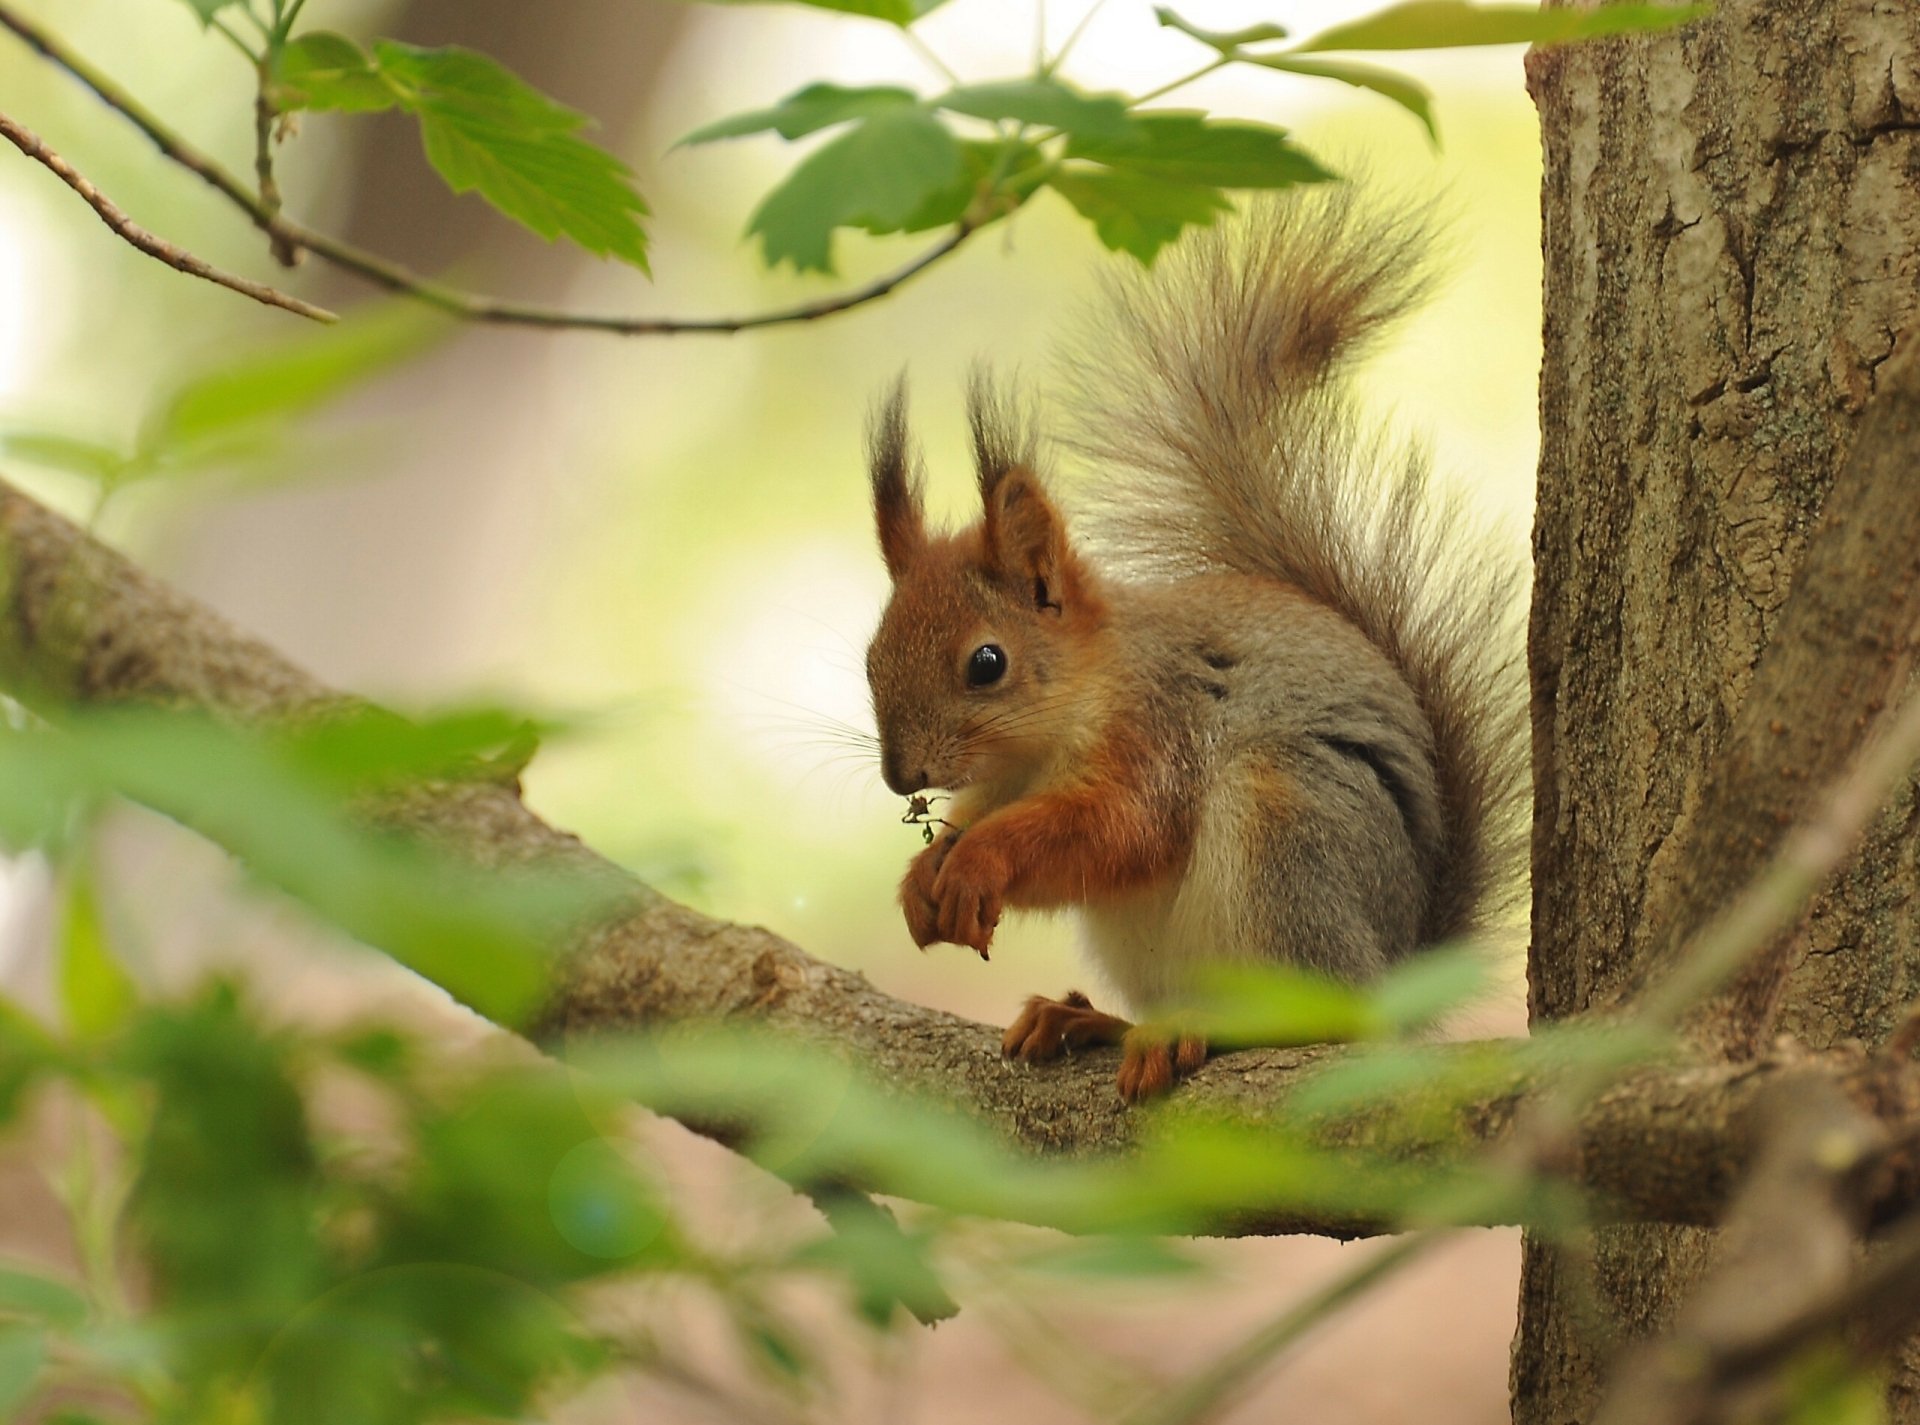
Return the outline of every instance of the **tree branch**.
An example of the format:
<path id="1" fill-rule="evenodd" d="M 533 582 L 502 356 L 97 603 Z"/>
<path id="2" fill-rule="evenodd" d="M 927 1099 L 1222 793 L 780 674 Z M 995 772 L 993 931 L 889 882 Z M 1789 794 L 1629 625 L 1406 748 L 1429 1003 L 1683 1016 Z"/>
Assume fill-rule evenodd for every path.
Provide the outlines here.
<path id="1" fill-rule="evenodd" d="M 976 222 L 964 218 L 938 242 L 895 271 L 836 296 L 761 313 L 729 317 L 695 318 L 601 315 L 504 300 L 461 290 L 412 272 L 404 266 L 294 222 L 280 212 L 276 201 L 250 191 L 247 185 L 168 126 L 135 97 L 41 27 L 0 2 L 0 24 L 135 125 L 165 157 L 203 179 L 248 216 L 270 240 L 282 262 L 304 250 L 393 293 L 430 305 L 459 319 L 481 323 L 552 329 L 590 330 L 622 335 L 724 334 L 818 320 L 876 301 L 951 254 L 977 230 Z"/>
<path id="2" fill-rule="evenodd" d="M 1113 1087 L 1116 1051 L 1088 1053 L 1045 1069 L 1021 1069 L 1000 1058 L 997 1030 L 880 994 L 861 975 L 819 961 L 767 930 L 717 921 L 665 899 L 532 813 L 508 784 L 423 783 L 387 809 L 388 819 L 484 867 L 562 867 L 619 885 L 625 912 L 551 952 L 551 995 L 536 1021 L 514 1027 L 548 1043 L 687 1021 L 734 1020 L 801 1034 L 852 1062 L 877 1083 L 954 1102 L 1025 1150 L 1057 1156 L 1125 1152 L 1151 1117 L 1124 1108 Z M 0 483 L 0 686 L 53 712 L 67 705 L 133 703 L 199 711 L 235 725 L 314 716 L 358 706 L 20 493 Z M 1754 1154 L 1753 1106 L 1782 1072 L 1821 1072 L 1901 1142 L 1920 1132 L 1920 1067 L 1842 1048 L 1819 1056 L 1784 1054 L 1749 1065 L 1654 1066 L 1633 1072 L 1591 1100 L 1568 1136 L 1565 1173 L 1596 1192 L 1603 1211 L 1623 1217 L 1700 1224 L 1716 1221 Z M 1555 1086 L 1515 1074 L 1418 1139 L 1405 1126 L 1353 1118 L 1327 1128 L 1328 1143 L 1438 1165 L 1509 1140 L 1530 1096 Z M 1226 1054 L 1208 1064 L 1177 1094 L 1175 1109 L 1274 1124 L 1291 1092 L 1353 1051 L 1322 1046 Z M 1355 1211 L 1303 1211 L 1236 1218 L 1222 1230 L 1360 1235 L 1392 1226 Z M 1896 1158 L 1877 1177 L 1868 1204 L 1883 1219 L 1920 1199 L 1920 1167 Z M 1462 1045 L 1439 1053 L 1470 1062 L 1483 1046 Z"/>
<path id="3" fill-rule="evenodd" d="M 139 226 L 77 170 L 28 129 L 0 113 L 0 133 L 25 155 L 46 167 L 89 204 L 109 229 L 140 251 L 185 274 L 204 279 L 266 304 L 326 323 L 339 320 L 333 312 L 255 281 L 225 272 Z"/>

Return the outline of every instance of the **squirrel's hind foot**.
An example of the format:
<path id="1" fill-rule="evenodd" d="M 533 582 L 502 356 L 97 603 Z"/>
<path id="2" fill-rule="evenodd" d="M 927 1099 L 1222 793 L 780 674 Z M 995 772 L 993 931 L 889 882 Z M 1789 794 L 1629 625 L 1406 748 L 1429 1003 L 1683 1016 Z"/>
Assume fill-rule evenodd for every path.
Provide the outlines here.
<path id="1" fill-rule="evenodd" d="M 1208 1058 L 1208 1046 L 1203 1038 L 1190 1034 L 1172 1034 L 1148 1025 L 1131 1027 L 1123 1037 L 1123 1057 L 1118 1077 L 1119 1092 L 1125 1103 L 1134 1104 L 1167 1092 L 1179 1080 L 1198 1070 Z"/>
<path id="2" fill-rule="evenodd" d="M 1029 1064 L 1047 1061 L 1083 1047 L 1119 1044 L 1132 1026 L 1125 1020 L 1096 1010 L 1085 995 L 1073 990 L 1057 1001 L 1041 996 L 1030 997 L 1019 1016 L 1003 1035 L 1002 1056 Z"/>

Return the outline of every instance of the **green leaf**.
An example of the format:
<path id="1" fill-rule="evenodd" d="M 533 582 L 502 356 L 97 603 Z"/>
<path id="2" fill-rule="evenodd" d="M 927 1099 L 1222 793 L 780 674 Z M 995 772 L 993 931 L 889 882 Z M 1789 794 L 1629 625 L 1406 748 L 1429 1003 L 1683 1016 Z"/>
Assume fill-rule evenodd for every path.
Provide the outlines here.
<path id="1" fill-rule="evenodd" d="M 944 192 L 962 172 L 962 153 L 958 142 L 935 117 L 917 108 L 901 108 L 874 115 L 812 154 L 758 206 L 749 223 L 748 233 L 761 239 L 765 263 L 771 268 L 786 260 L 799 271 L 832 272 L 831 234 L 835 228 L 853 226 L 877 233 L 903 231 L 935 196 Z"/>
<path id="2" fill-rule="evenodd" d="M 277 110 L 372 112 L 393 108 L 400 97 L 369 55 L 350 38 L 328 31 L 307 32 L 278 49 L 274 54 L 271 99 Z"/>
<path id="3" fill-rule="evenodd" d="M 84 866 L 77 863 L 69 872 L 60 943 L 59 988 L 63 1010 L 69 1026 L 82 1039 L 103 1039 L 126 1024 L 139 998 L 133 982 L 108 948 L 92 878 Z"/>
<path id="4" fill-rule="evenodd" d="M 30 428 L 14 428 L 0 433 L 0 448 L 19 459 L 92 479 L 109 486 L 117 482 L 127 471 L 131 463 L 125 452 L 106 444 L 56 431 Z"/>
<path id="5" fill-rule="evenodd" d="M 451 329 L 451 322 L 414 304 L 393 302 L 333 326 L 317 327 L 263 349 L 257 349 L 186 380 L 156 414 L 142 439 L 143 457 L 176 465 L 196 463 L 198 457 L 233 437 L 272 422 L 304 413 L 336 398 L 356 384 L 426 349 Z"/>
<path id="6" fill-rule="evenodd" d="M 1549 44 L 1635 32 L 1655 31 L 1690 22 L 1711 9 L 1705 5 L 1615 4 L 1583 9 L 1565 8 L 1543 9 L 1530 5 L 1475 5 L 1463 0 L 1410 0 L 1374 14 L 1320 33 L 1298 46 L 1298 52 L 1425 49 L 1524 43 Z"/>
<path id="7" fill-rule="evenodd" d="M 812 8 L 879 19 L 903 28 L 939 7 L 946 0 L 795 0 Z M 748 4 L 769 3 L 769 0 L 713 0 L 716 4 Z"/>
<path id="8" fill-rule="evenodd" d="M 1386 1028 L 1397 1033 L 1416 1032 L 1430 1027 L 1447 1012 L 1463 1007 L 1487 991 L 1489 966 L 1483 953 L 1472 948 L 1428 950 L 1397 965 L 1380 980 L 1369 996 L 1372 1010 Z"/>
<path id="9" fill-rule="evenodd" d="M 14 1419 L 16 1411 L 32 1394 L 46 1357 L 46 1344 L 43 1332 L 27 1329 L 0 1329 L 0 1419 Z"/>
<path id="10" fill-rule="evenodd" d="M 1381 94 L 1411 112 L 1425 127 L 1432 142 L 1439 143 L 1429 90 L 1411 78 L 1391 71 L 1346 61 L 1303 59 L 1288 55 L 1265 56 L 1239 55 L 1239 60 L 1275 70 L 1334 80 Z"/>
<path id="11" fill-rule="evenodd" d="M 771 131 L 790 141 L 832 126 L 918 103 L 917 95 L 903 88 L 888 86 L 844 87 L 818 82 L 789 95 L 773 107 L 735 115 L 701 127 L 681 138 L 678 146 L 696 145 L 718 140 Z"/>
<path id="12" fill-rule="evenodd" d="M 1146 1278 L 1191 1277 L 1207 1273 L 1209 1268 L 1187 1250 L 1162 1238 L 1128 1233 L 1076 1241 L 1023 1254 L 1018 1263 L 1023 1270 L 1064 1277 L 1119 1278 Z"/>
<path id="13" fill-rule="evenodd" d="M 61 1329 L 76 1327 L 85 1321 L 90 1311 L 83 1293 L 67 1283 L 36 1271 L 0 1267 L 0 1315 L 23 1317 Z"/>
<path id="14" fill-rule="evenodd" d="M 219 11 L 239 2 L 237 0 L 185 0 L 186 4 L 199 16 L 204 26 L 210 26 L 213 19 Z"/>
<path id="15" fill-rule="evenodd" d="M 1050 76 L 1024 79 L 959 87 L 931 102 L 938 108 L 989 121 L 1007 121 L 1050 128 L 1098 139 L 1125 139 L 1135 128 L 1125 99 L 1115 95 L 1088 95 Z"/>
<path id="16" fill-rule="evenodd" d="M 1289 32 L 1282 26 L 1269 23 L 1257 24 L 1230 31 L 1216 31 L 1205 29 L 1186 20 L 1167 7 L 1155 7 L 1153 14 L 1161 26 L 1174 28 L 1225 54 L 1249 44 L 1285 39 Z"/>
<path id="17" fill-rule="evenodd" d="M 1041 150 L 1029 143 L 1016 143 L 1010 155 L 1006 144 L 998 140 L 967 140 L 960 143 L 962 166 L 958 178 L 930 196 L 900 225 L 900 231 L 909 233 L 950 226 L 968 216 L 990 175 L 1000 174 L 995 184 L 996 205 L 989 211 L 994 218 L 1022 205 L 1043 182 L 1045 161 Z"/>
<path id="18" fill-rule="evenodd" d="M 1218 214 L 1233 206 L 1217 187 L 1172 182 L 1118 170 L 1071 167 L 1055 172 L 1048 183 L 1093 224 L 1102 243 L 1111 250 L 1128 252 L 1145 264 L 1150 264 L 1161 247 L 1174 240 L 1186 226 L 1209 226 Z"/>
<path id="19" fill-rule="evenodd" d="M 646 237 L 636 218 L 649 212 L 622 161 L 578 136 L 588 124 L 586 117 L 539 92 L 487 56 L 456 47 L 425 49 L 383 39 L 374 46 L 378 65 L 399 96 L 401 105 L 418 118 L 427 158 L 455 193 L 475 192 L 504 214 L 549 240 L 563 235 L 595 255 L 611 256 L 646 271 Z"/>
<path id="20" fill-rule="evenodd" d="M 1272 189 L 1330 180 L 1335 176 L 1290 141 L 1284 129 L 1247 122 L 1211 122 L 1201 113 L 1177 111 L 1136 114 L 1134 135 L 1113 141 L 1076 134 L 1069 140 L 1068 156 L 1088 159 L 1170 183 L 1208 185 L 1225 189 L 1244 188 Z"/>

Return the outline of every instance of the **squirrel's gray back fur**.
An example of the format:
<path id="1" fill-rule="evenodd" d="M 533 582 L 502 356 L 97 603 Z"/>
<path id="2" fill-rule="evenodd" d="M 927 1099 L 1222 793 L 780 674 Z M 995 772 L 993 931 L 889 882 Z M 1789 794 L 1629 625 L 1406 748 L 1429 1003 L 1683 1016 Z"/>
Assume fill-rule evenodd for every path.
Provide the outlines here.
<path id="1" fill-rule="evenodd" d="M 1281 579 L 1348 619 L 1401 670 L 1431 728 L 1443 828 L 1419 930 L 1422 944 L 1453 938 L 1475 930 L 1497 904 L 1517 892 L 1528 764 L 1518 622 L 1521 568 L 1463 513 L 1456 497 L 1434 490 L 1421 452 L 1394 452 L 1360 432 L 1342 380 L 1355 355 L 1421 295 L 1428 227 L 1423 213 L 1375 212 L 1342 184 L 1292 191 L 1176 245 L 1152 270 L 1112 281 L 1107 305 L 1069 366 L 1076 397 L 1069 444 L 1096 465 L 1100 497 L 1080 524 L 1097 556 L 1126 575 L 1171 577 L 1218 568 Z"/>

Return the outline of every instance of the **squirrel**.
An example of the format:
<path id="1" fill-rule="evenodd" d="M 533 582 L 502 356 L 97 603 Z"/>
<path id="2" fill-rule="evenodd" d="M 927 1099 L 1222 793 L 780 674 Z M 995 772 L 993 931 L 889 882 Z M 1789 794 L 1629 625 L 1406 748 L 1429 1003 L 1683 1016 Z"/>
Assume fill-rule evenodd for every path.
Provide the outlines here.
<path id="1" fill-rule="evenodd" d="M 986 953 L 1004 908 L 1079 908 L 1093 959 L 1136 1013 L 1164 1012 L 1220 962 L 1279 962 L 1360 984 L 1421 947 L 1471 934 L 1518 886 L 1528 739 L 1516 612 L 1521 570 L 1432 487 L 1425 459 L 1362 436 L 1343 381 L 1357 354 L 1422 294 L 1426 225 L 1420 214 L 1371 212 L 1342 185 L 1270 201 L 1233 222 L 1190 235 L 1149 271 L 1109 282 L 1104 313 L 1070 365 L 1075 409 L 1069 444 L 1093 469 L 1095 504 L 1076 542 L 1048 485 L 1031 423 L 978 375 L 969 402 L 981 518 L 955 533 L 929 529 L 902 381 L 876 411 L 869 448 L 874 514 L 892 594 L 866 654 L 885 784 L 899 795 L 949 790 L 946 830 L 910 863 L 898 897 L 915 944 L 953 942 Z M 1132 1025 L 1077 994 L 1031 998 L 1003 1038 L 1003 1054 L 1032 1064 L 1090 1044 L 1124 1044 L 1118 1089 L 1128 1103 L 1159 1093 L 1206 1061 L 1208 1046 L 1194 1034 Z"/>

